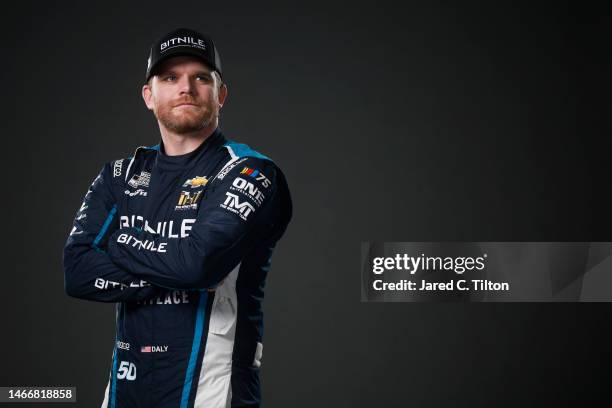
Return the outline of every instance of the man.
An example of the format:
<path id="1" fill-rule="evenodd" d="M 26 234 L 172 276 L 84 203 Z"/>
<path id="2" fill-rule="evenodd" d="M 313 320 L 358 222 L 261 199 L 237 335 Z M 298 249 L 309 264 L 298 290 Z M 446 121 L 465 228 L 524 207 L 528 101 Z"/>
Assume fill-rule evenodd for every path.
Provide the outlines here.
<path id="1" fill-rule="evenodd" d="M 77 214 L 64 250 L 65 289 L 68 295 L 93 301 L 116 302 L 116 337 L 109 380 L 102 407 L 257 407 L 260 403 L 259 369 L 262 352 L 263 313 L 262 308 L 263 290 L 273 250 L 291 218 L 292 208 L 288 187 L 282 172 L 270 159 L 244 145 L 225 139 L 218 127 L 219 112 L 227 97 L 228 89 L 223 82 L 219 55 L 211 38 L 192 30 L 180 28 L 162 37 L 151 48 L 142 96 L 147 107 L 155 113 L 162 138 L 156 146 L 137 148 L 132 157 L 107 163 L 92 184 Z"/>

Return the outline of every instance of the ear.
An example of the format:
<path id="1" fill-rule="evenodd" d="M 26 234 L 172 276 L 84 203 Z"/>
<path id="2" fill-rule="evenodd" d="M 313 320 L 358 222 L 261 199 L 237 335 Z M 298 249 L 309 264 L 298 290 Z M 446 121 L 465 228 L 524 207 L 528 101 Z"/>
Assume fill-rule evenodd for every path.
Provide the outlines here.
<path id="1" fill-rule="evenodd" d="M 148 84 L 144 84 L 142 88 L 142 96 L 145 103 L 145 104 L 149 110 L 154 110 L 154 105 L 152 99 L 152 90 L 150 85 Z"/>
<path id="2" fill-rule="evenodd" d="M 224 83 L 220 86 L 218 98 L 219 100 L 219 106 L 222 107 L 225 102 L 226 99 L 228 94 L 228 88 L 226 84 Z"/>

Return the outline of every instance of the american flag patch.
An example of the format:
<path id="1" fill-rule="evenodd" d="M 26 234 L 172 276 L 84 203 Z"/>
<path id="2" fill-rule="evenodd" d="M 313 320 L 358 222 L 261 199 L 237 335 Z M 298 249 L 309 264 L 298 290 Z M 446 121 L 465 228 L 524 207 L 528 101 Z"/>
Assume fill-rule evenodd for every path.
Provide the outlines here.
<path id="1" fill-rule="evenodd" d="M 141 348 L 141 352 L 144 353 L 150 353 L 151 351 L 151 346 L 142 346 Z"/>

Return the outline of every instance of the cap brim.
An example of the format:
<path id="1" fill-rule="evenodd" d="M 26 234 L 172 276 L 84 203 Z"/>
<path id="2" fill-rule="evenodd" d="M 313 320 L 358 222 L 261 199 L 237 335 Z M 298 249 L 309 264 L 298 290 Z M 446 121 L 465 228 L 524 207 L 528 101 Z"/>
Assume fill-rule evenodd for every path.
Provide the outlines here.
<path id="1" fill-rule="evenodd" d="M 216 70 L 212 64 L 206 59 L 202 57 L 202 54 L 194 50 L 187 48 L 177 48 L 175 49 L 169 50 L 152 66 L 146 79 L 147 82 L 152 76 L 156 75 L 159 68 L 161 64 L 173 57 L 186 56 L 190 56 L 196 58 L 204 63 L 208 68 L 212 70 Z"/>

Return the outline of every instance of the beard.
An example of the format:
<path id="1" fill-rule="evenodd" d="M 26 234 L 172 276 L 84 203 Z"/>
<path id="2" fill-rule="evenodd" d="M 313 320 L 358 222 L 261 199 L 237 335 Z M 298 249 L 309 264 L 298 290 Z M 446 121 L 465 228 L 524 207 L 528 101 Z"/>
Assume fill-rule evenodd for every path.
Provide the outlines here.
<path id="1" fill-rule="evenodd" d="M 155 115 L 159 122 L 169 130 L 178 134 L 185 134 L 199 131 L 209 126 L 219 116 L 219 106 L 211 101 L 210 103 L 196 106 L 190 106 L 174 107 L 170 105 L 160 106 L 154 110 Z"/>

